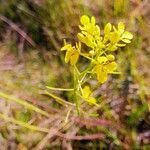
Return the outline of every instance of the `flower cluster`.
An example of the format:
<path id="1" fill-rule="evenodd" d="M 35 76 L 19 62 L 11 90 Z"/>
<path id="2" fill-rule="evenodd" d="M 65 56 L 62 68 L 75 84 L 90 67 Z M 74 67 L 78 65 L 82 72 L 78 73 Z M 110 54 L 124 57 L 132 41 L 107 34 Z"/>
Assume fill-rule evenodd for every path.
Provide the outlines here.
<path id="1" fill-rule="evenodd" d="M 98 81 L 102 83 L 105 83 L 103 82 L 107 81 L 107 77 L 108 73 L 113 73 L 114 70 L 116 70 L 117 66 L 116 62 L 114 60 L 114 56 L 112 55 L 107 55 L 106 57 L 104 56 L 98 57 L 96 63 L 95 61 L 95 65 L 92 71 L 94 73 L 96 73 Z"/>
<path id="2" fill-rule="evenodd" d="M 93 67 L 89 70 L 93 75 L 96 74 L 97 78 L 97 79 L 100 83 L 104 83 L 107 79 L 108 74 L 110 74 L 114 72 L 117 68 L 117 64 L 115 61 L 115 57 L 111 53 L 116 50 L 120 47 L 122 47 L 126 46 L 126 44 L 130 43 L 133 36 L 130 32 L 126 31 L 125 30 L 125 25 L 121 22 L 119 22 L 117 27 L 114 26 L 110 23 L 109 23 L 105 25 L 103 35 L 101 33 L 100 27 L 96 24 L 95 17 L 93 17 L 89 18 L 88 16 L 84 15 L 83 15 L 80 20 L 81 25 L 79 25 L 81 32 L 77 34 L 79 41 L 74 47 L 70 44 L 65 43 L 64 47 L 61 48 L 61 51 L 66 50 L 65 62 L 74 65 L 78 62 L 79 58 L 80 55 L 90 60 Z M 81 50 L 81 43 L 87 45 L 85 46 L 89 47 L 89 51 L 86 53 L 82 53 Z"/>
<path id="3" fill-rule="evenodd" d="M 80 42 L 75 44 L 77 45 L 75 46 L 70 45 L 72 44 L 66 44 L 66 43 L 65 41 L 65 46 L 61 48 L 61 52 L 62 51 L 66 50 L 65 62 L 68 63 L 69 61 L 71 65 L 75 65 L 77 62 L 78 61 L 81 49 L 81 43 Z"/>
<path id="4" fill-rule="evenodd" d="M 118 27 L 116 27 L 110 23 L 106 24 L 103 31 L 101 31 L 100 27 L 96 24 L 95 17 L 93 17 L 89 18 L 88 16 L 84 15 L 80 18 L 80 23 L 79 27 L 80 31 L 77 35 L 79 41 L 73 46 L 65 41 L 64 45 L 61 49 L 61 51 L 66 51 L 65 60 L 65 62 L 71 64 L 74 70 L 74 85 L 73 89 L 74 93 L 74 101 L 75 101 L 78 114 L 80 114 L 80 108 L 81 110 L 80 103 L 79 98 L 80 98 L 85 101 L 90 105 L 98 105 L 97 103 L 97 99 L 94 97 L 93 92 L 90 87 L 90 86 L 85 85 L 86 84 L 89 79 L 89 77 L 92 78 L 96 76 L 98 82 L 102 84 L 106 82 L 109 74 L 118 74 L 120 73 L 116 71 L 117 67 L 117 64 L 115 60 L 115 56 L 112 53 L 118 49 L 120 47 L 124 47 L 127 45 L 126 44 L 130 43 L 133 37 L 133 36 L 130 32 L 126 31 L 125 30 L 125 26 L 123 22 L 119 22 L 117 26 Z M 89 64 L 85 70 L 81 71 L 77 68 L 76 64 L 79 60 L 80 56 L 84 57 L 89 60 Z M 86 51 L 83 51 L 81 47 L 83 44 L 85 48 L 87 46 Z"/>

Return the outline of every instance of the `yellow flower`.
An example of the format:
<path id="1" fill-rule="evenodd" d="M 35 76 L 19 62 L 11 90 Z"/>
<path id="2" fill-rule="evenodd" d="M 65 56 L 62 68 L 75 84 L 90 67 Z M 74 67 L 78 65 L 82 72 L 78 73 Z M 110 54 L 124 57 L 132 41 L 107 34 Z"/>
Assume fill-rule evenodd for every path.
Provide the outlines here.
<path id="1" fill-rule="evenodd" d="M 81 43 L 80 42 L 75 44 L 77 45 L 75 46 L 70 45 L 72 44 L 66 44 L 66 43 L 65 41 L 65 46 L 61 48 L 61 52 L 62 51 L 66 50 L 65 61 L 67 63 L 71 62 L 70 63 L 71 65 L 75 65 L 77 62 L 79 58 L 81 47 Z"/>
<path id="2" fill-rule="evenodd" d="M 133 38 L 133 36 L 130 32 L 126 31 L 125 30 L 125 26 L 123 22 L 119 22 L 117 28 L 116 28 L 109 23 L 107 24 L 106 25 L 104 29 L 104 35 L 105 33 L 104 40 L 103 42 L 106 43 L 106 42 L 108 43 L 107 45 L 107 49 L 111 51 L 113 51 L 117 50 L 118 47 L 122 47 L 127 45 L 126 44 L 130 43 L 132 38 Z M 120 42 L 125 42 L 123 43 L 118 43 Z M 110 42 L 109 44 L 108 42 L 109 40 Z M 113 30 L 113 31 L 110 30 L 114 29 Z"/>
<path id="3" fill-rule="evenodd" d="M 133 37 L 132 33 L 131 33 L 127 31 L 125 31 L 125 26 L 123 22 L 119 22 L 118 25 L 118 31 L 121 36 L 121 41 L 123 41 L 125 43 L 130 43 L 132 38 L 133 38 Z"/>
<path id="4" fill-rule="evenodd" d="M 96 100 L 95 98 L 91 96 L 92 93 L 90 87 L 89 86 L 85 86 L 82 90 L 82 95 L 83 99 L 89 103 L 91 105 L 92 104 L 93 105 L 97 105 Z"/>
<path id="5" fill-rule="evenodd" d="M 94 23 L 96 23 L 95 18 L 96 17 L 93 17 L 89 18 L 88 16 L 84 15 L 83 15 L 80 20 L 81 24 L 82 25 L 79 25 L 80 30 L 81 28 L 81 33 L 77 33 L 79 34 L 77 35 L 79 40 L 83 43 L 87 45 L 89 47 L 93 49 L 96 49 L 94 48 L 98 45 L 96 43 L 100 41 L 101 41 L 100 34 L 100 30 L 99 26 Z"/>
<path id="6" fill-rule="evenodd" d="M 108 75 L 109 73 L 113 73 L 113 72 L 117 67 L 117 65 L 114 61 L 114 56 L 112 55 L 108 55 L 107 57 L 101 56 L 103 57 L 98 57 L 96 64 L 93 69 L 92 72 L 96 74 L 97 76 L 98 81 L 101 83 L 103 83 L 107 81 Z"/>

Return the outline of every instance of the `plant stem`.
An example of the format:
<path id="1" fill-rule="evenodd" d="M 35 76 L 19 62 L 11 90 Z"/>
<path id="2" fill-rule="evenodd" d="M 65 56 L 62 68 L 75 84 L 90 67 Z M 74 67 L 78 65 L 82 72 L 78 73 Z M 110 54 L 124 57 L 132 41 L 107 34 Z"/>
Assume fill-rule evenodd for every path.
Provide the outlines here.
<path id="1" fill-rule="evenodd" d="M 62 88 L 58 88 L 47 86 L 46 87 L 47 89 L 57 91 L 71 91 L 75 90 L 71 88 L 67 89 Z"/>
<path id="2" fill-rule="evenodd" d="M 78 115 L 80 115 L 79 105 L 79 101 L 77 92 L 79 92 L 78 83 L 78 73 L 76 69 L 76 66 L 73 67 L 74 71 L 74 98 L 76 105 L 76 107 Z"/>
<path id="3" fill-rule="evenodd" d="M 74 104 L 67 101 L 53 94 L 46 91 L 42 94 L 45 94 L 53 98 L 60 104 L 67 107 L 69 106 L 67 105 L 72 106 L 76 106 Z"/>
<path id="4" fill-rule="evenodd" d="M 80 77 L 82 80 L 83 76 L 84 78 L 90 69 L 91 71 L 92 66 L 93 68 L 93 63 L 91 62 L 89 66 L 82 72 L 81 73 Z"/>

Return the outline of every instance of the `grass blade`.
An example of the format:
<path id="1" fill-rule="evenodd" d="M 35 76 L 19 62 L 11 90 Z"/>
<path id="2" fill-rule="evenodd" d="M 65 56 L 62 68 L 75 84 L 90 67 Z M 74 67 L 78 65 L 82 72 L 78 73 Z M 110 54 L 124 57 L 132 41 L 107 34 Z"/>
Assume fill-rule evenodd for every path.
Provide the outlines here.
<path id="1" fill-rule="evenodd" d="M 62 105 L 65 106 L 72 105 L 70 106 L 75 106 L 75 104 L 69 102 L 64 100 L 64 99 L 61 98 L 53 94 L 46 91 L 42 94 L 44 94 L 47 95 L 55 99 L 56 101 L 57 102 Z"/>
<path id="2" fill-rule="evenodd" d="M 50 130 L 46 128 L 42 128 L 32 125 L 29 124 L 21 121 L 19 121 L 13 118 L 9 117 L 8 116 L 1 113 L 0 114 L 0 118 L 4 120 L 18 125 L 26 128 L 32 130 L 37 131 L 44 132 L 48 133 L 47 132 Z"/>
<path id="3" fill-rule="evenodd" d="M 45 111 L 41 110 L 41 109 L 25 101 L 26 100 L 16 98 L 12 96 L 6 94 L 2 92 L 0 92 L 0 97 L 3 98 L 4 98 L 4 100 L 15 102 L 19 104 L 24 106 L 25 107 L 30 110 L 32 110 L 45 116 L 49 117 L 49 114 Z"/>

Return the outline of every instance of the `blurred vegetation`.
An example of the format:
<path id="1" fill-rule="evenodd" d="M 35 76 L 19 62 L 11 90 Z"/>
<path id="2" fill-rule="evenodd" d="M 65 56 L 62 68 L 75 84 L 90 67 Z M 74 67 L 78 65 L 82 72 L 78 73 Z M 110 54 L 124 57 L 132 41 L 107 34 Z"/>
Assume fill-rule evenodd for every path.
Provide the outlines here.
<path id="1" fill-rule="evenodd" d="M 150 72 L 149 70 L 150 62 L 150 5 L 149 0 L 75 0 L 1 0 L 0 2 L 0 92 L 4 94 L 0 94 L 0 141 L 1 149 L 44 149 L 124 149 L 150 149 Z M 75 42 L 77 37 L 73 36 L 78 32 L 79 17 L 84 14 L 91 16 L 94 15 L 99 25 L 103 28 L 107 21 L 116 24 L 120 21 L 124 22 L 128 31 L 131 31 L 134 35 L 132 42 L 127 48 L 120 50 L 117 55 L 118 59 L 119 69 L 123 74 L 119 76 L 114 76 L 106 83 L 95 91 L 95 95 L 100 96 L 100 108 L 93 108 L 84 106 L 87 117 L 73 121 L 75 117 L 74 108 L 62 106 L 52 99 L 44 94 L 45 86 L 64 87 L 68 88 L 72 83 L 71 71 L 68 65 L 64 64 L 64 59 L 60 54 L 60 49 L 64 38 L 71 42 Z M 26 105 L 21 105 L 12 100 L 11 96 L 19 98 L 47 112 L 49 117 L 43 116 L 37 113 L 36 108 Z M 69 100 L 72 98 L 72 94 L 57 92 L 63 98 Z M 97 120 L 89 115 L 93 110 L 97 110 L 100 116 Z M 46 128 L 46 132 L 38 132 L 31 129 L 35 128 L 29 125 L 40 127 L 36 130 L 40 131 Z M 82 59 L 82 64 L 78 64 L 82 67 L 86 66 L 86 61 Z M 96 84 L 91 79 L 90 84 Z"/>

